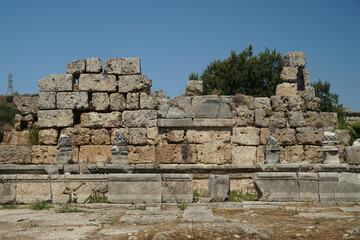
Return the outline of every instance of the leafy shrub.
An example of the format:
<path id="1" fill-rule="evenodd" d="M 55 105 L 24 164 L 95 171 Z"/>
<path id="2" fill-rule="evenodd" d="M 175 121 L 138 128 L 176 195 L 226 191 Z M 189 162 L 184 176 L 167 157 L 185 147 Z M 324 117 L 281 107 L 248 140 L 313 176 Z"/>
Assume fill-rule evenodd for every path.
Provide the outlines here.
<path id="1" fill-rule="evenodd" d="M 184 202 L 180 202 L 182 203 L 178 203 L 177 206 L 181 211 L 183 211 L 187 208 L 187 204 Z"/>
<path id="2" fill-rule="evenodd" d="M 35 201 L 30 204 L 30 209 L 35 210 L 42 210 L 46 209 L 49 210 L 51 206 L 47 201 L 36 199 Z"/>
<path id="3" fill-rule="evenodd" d="M 202 197 L 206 197 L 206 195 L 200 193 L 196 190 L 194 190 L 193 193 L 193 197 L 196 198 Z"/>
<path id="4" fill-rule="evenodd" d="M 350 145 L 352 145 L 355 140 L 359 138 L 360 138 L 360 122 L 356 122 L 352 124 L 349 128 L 349 133 L 351 138 L 350 141 Z"/>
<path id="5" fill-rule="evenodd" d="M 29 138 L 30 142 L 34 145 L 38 143 L 39 139 L 39 129 L 36 124 L 33 124 L 30 130 Z"/>
<path id="6" fill-rule="evenodd" d="M 101 193 L 97 191 L 93 191 L 91 196 L 90 197 L 90 201 L 88 202 L 93 203 L 107 203 L 108 201 L 108 200 L 105 194 L 103 193 Z"/>
<path id="7" fill-rule="evenodd" d="M 0 207 L 0 210 L 8 210 L 15 209 L 18 207 L 15 205 L 2 205 L 4 206 Z"/>
<path id="8" fill-rule="evenodd" d="M 65 204 L 60 208 L 56 209 L 56 213 L 66 213 L 81 212 L 86 212 L 85 210 L 79 209 L 75 207 L 74 207 L 70 204 Z"/>
<path id="9" fill-rule="evenodd" d="M 8 96 L 7 95 L 6 100 L 8 103 L 12 103 L 13 101 L 13 96 Z"/>
<path id="10" fill-rule="evenodd" d="M 14 121 L 15 115 L 20 113 L 18 110 L 12 107 L 4 105 L 0 105 L 0 126 L 2 126 L 6 124 L 6 123 L 12 126 L 14 126 Z"/>
<path id="11" fill-rule="evenodd" d="M 230 201 L 234 202 L 249 201 L 254 201 L 258 200 L 258 196 L 257 193 L 253 193 L 247 192 L 244 194 L 243 195 L 242 191 L 231 191 L 230 194 Z"/>

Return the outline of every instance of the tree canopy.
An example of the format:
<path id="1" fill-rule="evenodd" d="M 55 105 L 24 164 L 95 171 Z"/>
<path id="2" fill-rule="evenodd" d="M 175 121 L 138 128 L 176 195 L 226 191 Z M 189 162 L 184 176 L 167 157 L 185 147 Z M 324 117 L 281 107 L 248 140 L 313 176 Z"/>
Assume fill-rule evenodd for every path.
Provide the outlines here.
<path id="1" fill-rule="evenodd" d="M 271 51 L 267 48 L 256 56 L 253 55 L 253 47 L 249 45 L 250 46 L 237 55 L 235 51 L 231 51 L 230 57 L 222 61 L 218 60 L 210 63 L 200 76 L 204 86 L 204 94 L 212 94 L 233 95 L 238 93 L 260 97 L 270 96 L 275 94 L 276 86 L 283 81 L 281 81 L 280 76 L 282 69 L 282 58 L 280 53 L 275 50 Z M 188 78 L 192 80 L 199 78 L 196 73 L 192 73 Z"/>

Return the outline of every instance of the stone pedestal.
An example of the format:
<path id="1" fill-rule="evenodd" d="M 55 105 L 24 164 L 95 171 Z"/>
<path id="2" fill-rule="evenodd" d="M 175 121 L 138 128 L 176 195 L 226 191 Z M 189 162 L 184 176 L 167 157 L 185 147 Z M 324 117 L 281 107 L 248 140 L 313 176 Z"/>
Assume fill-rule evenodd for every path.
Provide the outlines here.
<path id="1" fill-rule="evenodd" d="M 69 164 L 73 163 L 73 152 L 71 148 L 72 144 L 73 145 L 68 136 L 63 134 L 59 137 L 58 144 L 59 148 L 60 146 L 60 151 L 55 153 L 56 157 L 56 164 Z"/>
<path id="2" fill-rule="evenodd" d="M 280 163 L 280 146 L 276 139 L 270 136 L 269 136 L 267 137 L 266 138 L 266 144 L 264 152 L 264 163 L 267 164 L 275 164 Z"/>
<path id="3" fill-rule="evenodd" d="M 211 175 L 209 178 L 209 187 L 208 185 L 209 192 L 209 196 L 212 200 L 217 201 L 223 201 L 228 200 L 230 191 L 230 180 L 228 175 Z"/>
<path id="4" fill-rule="evenodd" d="M 325 131 L 322 143 L 322 148 L 318 151 L 322 151 L 323 152 L 324 164 L 340 164 L 339 155 L 339 147 L 337 146 L 338 142 L 336 138 L 336 137 L 335 133 L 331 132 Z"/>
<path id="5" fill-rule="evenodd" d="M 193 202 L 193 189 L 192 182 L 193 176 L 190 174 L 162 174 L 162 202 L 171 203 L 183 203 L 181 202 L 189 203 Z"/>

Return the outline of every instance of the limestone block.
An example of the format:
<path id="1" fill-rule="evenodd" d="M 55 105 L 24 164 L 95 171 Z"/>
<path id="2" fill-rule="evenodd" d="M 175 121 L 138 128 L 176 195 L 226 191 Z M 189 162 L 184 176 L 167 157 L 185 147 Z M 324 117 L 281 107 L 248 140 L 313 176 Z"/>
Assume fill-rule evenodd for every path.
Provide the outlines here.
<path id="1" fill-rule="evenodd" d="M 166 133 L 167 142 L 168 141 L 170 143 L 176 143 L 183 142 L 185 139 L 185 135 L 184 130 L 172 130 Z"/>
<path id="2" fill-rule="evenodd" d="M 261 146 L 257 146 L 256 151 L 256 162 L 253 164 L 257 163 L 255 164 L 260 164 L 264 163 L 265 159 L 264 156 L 265 146 L 263 145 L 259 145 Z M 280 155 L 280 159 L 284 159 L 281 157 Z"/>
<path id="3" fill-rule="evenodd" d="M 31 155 L 31 163 L 34 164 L 49 164 L 53 162 L 54 164 L 56 159 L 55 152 L 58 151 L 58 147 L 56 146 L 35 145 L 34 145 L 32 146 Z"/>
<path id="4" fill-rule="evenodd" d="M 92 93 L 91 108 L 92 110 L 97 111 L 107 111 L 109 110 L 110 102 L 108 93 L 104 92 L 94 92 L 96 93 Z"/>
<path id="5" fill-rule="evenodd" d="M 271 133 L 269 128 L 261 128 L 260 131 L 260 144 L 265 145 L 266 143 L 266 137 L 271 136 Z"/>
<path id="6" fill-rule="evenodd" d="M 231 132 L 227 130 L 221 131 L 208 130 L 206 131 L 198 130 L 188 130 L 186 133 L 187 142 L 190 143 L 202 143 L 221 142 L 230 142 L 231 138 L 230 133 Z"/>
<path id="7" fill-rule="evenodd" d="M 157 115 L 157 111 L 155 110 L 140 110 L 138 111 L 125 111 L 122 113 L 122 117 L 123 123 L 125 127 L 152 127 L 156 126 Z"/>
<path id="8" fill-rule="evenodd" d="M 306 127 L 302 128 L 297 128 L 296 131 L 296 139 L 298 144 L 309 145 L 321 145 L 322 140 L 324 131 L 326 131 L 322 128 Z"/>
<path id="9" fill-rule="evenodd" d="M 128 93 L 126 96 L 126 109 L 132 110 L 136 110 L 140 108 L 139 99 L 140 101 L 139 97 L 139 93 Z"/>
<path id="10" fill-rule="evenodd" d="M 18 146 L 4 145 L 0 145 L 0 164 L 26 164 L 31 162 L 31 146 Z"/>
<path id="11" fill-rule="evenodd" d="M 125 100 L 125 98 L 123 94 L 115 93 L 111 93 L 109 98 L 110 110 L 113 111 L 121 111 L 125 110 L 126 105 Z"/>
<path id="12" fill-rule="evenodd" d="M 77 126 L 62 129 L 60 134 L 64 134 L 68 136 L 69 136 L 70 141 L 74 143 L 76 145 L 89 145 L 91 139 L 92 133 L 91 129 L 87 128 L 83 128 L 79 125 L 75 125 Z"/>
<path id="13" fill-rule="evenodd" d="M 191 117 L 192 119 L 195 115 L 195 106 L 192 106 L 192 97 L 186 96 L 177 96 L 173 98 L 168 99 L 170 100 L 169 105 L 170 103 L 169 107 L 173 107 L 185 112 L 186 116 L 187 117 Z"/>
<path id="14" fill-rule="evenodd" d="M 300 172 L 296 174 L 298 174 L 299 188 L 299 196 L 300 194 L 299 200 L 305 202 L 314 201 L 316 202 L 320 200 L 319 197 L 319 183 L 318 174 L 316 173 L 306 173 Z"/>
<path id="15" fill-rule="evenodd" d="M 39 92 L 39 97 L 38 108 L 41 110 L 51 110 L 56 109 L 56 93 L 54 92 Z"/>
<path id="16" fill-rule="evenodd" d="M 233 125 L 236 126 L 244 127 L 248 126 L 252 126 L 254 122 L 254 111 L 252 110 L 244 109 L 237 107 L 233 112 Z"/>
<path id="17" fill-rule="evenodd" d="M 111 150 L 111 145 L 83 145 L 85 146 L 80 146 L 79 157 L 79 163 L 88 163 L 92 164 L 101 163 L 110 163 L 111 157 L 110 148 Z"/>
<path id="18" fill-rule="evenodd" d="M 152 81 L 149 79 L 144 75 L 128 75 L 124 76 L 119 76 L 118 89 L 119 92 L 122 93 L 134 92 L 143 91 L 149 91 L 152 85 Z"/>
<path id="19" fill-rule="evenodd" d="M 319 151 L 319 146 L 307 145 L 305 145 L 304 148 L 305 160 L 307 163 L 311 163 L 314 164 L 318 163 L 318 164 L 323 162 L 323 153 Z"/>
<path id="20" fill-rule="evenodd" d="M 88 110 L 89 108 L 88 92 L 58 92 L 56 96 L 57 100 L 57 108 L 60 109 L 64 109 L 83 110 Z"/>
<path id="21" fill-rule="evenodd" d="M 309 86 L 309 70 L 302 70 L 303 73 L 304 83 L 305 86 Z"/>
<path id="22" fill-rule="evenodd" d="M 29 139 L 30 131 L 28 130 L 24 130 L 20 132 L 14 130 L 14 129 L 10 132 L 9 136 L 10 135 L 8 139 L 7 138 L 6 143 L 10 145 L 23 146 L 27 146 L 32 145 L 32 144 Z"/>
<path id="23" fill-rule="evenodd" d="M 251 110 L 255 110 L 255 99 L 254 97 L 241 94 L 235 94 L 233 98 L 233 102 L 236 108 L 240 106 L 245 107 Z"/>
<path id="24" fill-rule="evenodd" d="M 271 136 L 275 138 L 279 143 L 280 145 L 284 145 L 286 146 L 291 145 L 295 145 L 296 144 L 295 131 L 294 129 L 285 128 L 281 129 L 276 129 L 270 129 Z"/>
<path id="25" fill-rule="evenodd" d="M 269 122 L 269 127 L 272 128 L 280 128 L 278 129 L 286 128 L 287 126 L 287 121 L 282 113 L 276 113 L 270 117 Z"/>
<path id="26" fill-rule="evenodd" d="M 79 60 L 75 60 L 67 64 L 66 72 L 67 74 L 71 74 L 76 78 L 77 78 L 81 75 L 80 74 L 85 72 L 86 66 L 86 60 L 84 59 L 77 59 Z"/>
<path id="27" fill-rule="evenodd" d="M 257 189 L 260 200 L 265 201 L 277 201 L 281 202 L 285 201 L 299 201 L 299 187 L 297 181 L 297 174 L 290 172 L 258 172 L 253 175 L 253 181 L 256 189 Z"/>
<path id="28" fill-rule="evenodd" d="M 161 175 L 159 174 L 109 174 L 108 193 L 108 201 L 111 203 L 128 203 L 126 204 L 135 203 L 161 203 L 161 190 L 162 192 Z"/>
<path id="29" fill-rule="evenodd" d="M 346 202 L 359 202 L 360 200 L 360 174 L 356 173 L 350 173 L 342 172 L 338 174 L 339 178 L 339 181 L 335 189 L 335 201 Z"/>
<path id="30" fill-rule="evenodd" d="M 185 91 L 183 95 L 186 96 L 196 96 L 203 95 L 203 81 L 199 80 L 189 80 L 186 85 L 186 87 Z"/>
<path id="31" fill-rule="evenodd" d="M 360 147 L 354 146 L 346 146 L 344 152 L 344 157 L 347 163 L 349 164 L 360 165 Z"/>
<path id="32" fill-rule="evenodd" d="M 232 164 L 235 165 L 254 165 L 256 162 L 256 155 L 257 147 L 253 146 L 241 146 L 233 145 L 232 148 Z"/>
<path id="33" fill-rule="evenodd" d="M 297 83 L 298 81 L 298 74 L 299 70 L 298 67 L 283 67 L 283 69 L 281 73 L 280 78 L 285 82 L 293 83 Z"/>
<path id="34" fill-rule="evenodd" d="M 81 117 L 81 127 L 100 128 L 111 128 L 120 127 L 121 125 L 121 114 L 120 112 L 102 113 L 91 112 L 87 113 L 82 113 L 80 119 Z"/>
<path id="35" fill-rule="evenodd" d="M 0 175 L 0 204 L 14 204 L 16 201 L 16 175 Z"/>
<path id="36" fill-rule="evenodd" d="M 338 184 L 339 180 L 339 175 L 338 173 L 326 172 L 320 172 L 318 173 L 319 177 L 319 195 L 320 201 L 335 201 L 335 190 Z"/>
<path id="37" fill-rule="evenodd" d="M 232 119 L 219 119 L 221 118 L 213 119 L 206 119 L 202 118 L 198 119 L 195 118 L 190 125 L 190 126 L 197 127 L 231 127 L 232 125 Z M 181 126 L 184 127 L 184 126 L 185 125 Z"/>
<path id="38" fill-rule="evenodd" d="M 38 115 L 38 127 L 41 128 L 63 127 L 68 127 L 73 126 L 74 122 L 74 119 L 72 110 L 39 110 Z"/>
<path id="39" fill-rule="evenodd" d="M 163 174 L 161 175 L 162 179 L 162 202 L 177 203 L 192 203 L 193 201 L 193 189 L 192 182 L 193 176 L 190 174 Z"/>
<path id="40" fill-rule="evenodd" d="M 100 74 L 81 74 L 79 80 L 79 90 L 81 91 L 94 92 L 116 92 L 117 88 L 117 83 L 116 76 L 112 75 Z"/>
<path id="41" fill-rule="evenodd" d="M 104 129 L 94 129 L 91 138 L 91 143 L 95 145 L 106 145 L 110 144 L 110 132 L 108 130 Z"/>
<path id="42" fill-rule="evenodd" d="M 235 127 L 237 128 L 233 128 L 233 134 L 232 139 L 231 139 L 233 143 L 237 143 L 240 145 L 251 145 L 255 146 L 260 144 L 259 136 L 260 134 L 260 129 L 251 127 Z"/>
<path id="43" fill-rule="evenodd" d="M 340 145 L 348 145 L 350 140 L 350 138 L 349 131 L 347 130 L 342 130 L 339 129 L 335 130 L 336 137 Z"/>
<path id="44" fill-rule="evenodd" d="M 35 201 L 36 200 L 51 201 L 51 194 L 49 176 L 47 175 L 17 175 L 16 196 L 16 202 L 22 204 L 29 204 Z"/>
<path id="45" fill-rule="evenodd" d="M 254 112 L 254 121 L 255 127 L 262 127 L 264 128 L 269 127 L 269 120 L 268 116 L 265 111 L 264 109 L 256 109 Z"/>
<path id="46" fill-rule="evenodd" d="M 187 151 L 187 158 L 193 158 L 192 162 L 207 164 L 219 164 L 219 165 L 232 163 L 231 162 L 231 156 L 232 152 L 231 148 L 231 144 L 218 142 L 214 142 L 212 143 L 208 143 L 193 145 Z M 193 150 L 196 149 L 195 151 Z"/>
<path id="47" fill-rule="evenodd" d="M 157 122 L 157 126 L 160 127 L 192 127 L 194 126 L 193 122 L 191 118 L 185 118 L 183 119 L 158 119 Z"/>
<path id="48" fill-rule="evenodd" d="M 154 94 L 149 94 L 145 92 L 141 92 L 140 95 L 140 109 L 153 110 L 157 109 L 158 105 L 158 101 L 155 96 L 152 95 Z"/>
<path id="49" fill-rule="evenodd" d="M 185 111 L 180 109 L 176 107 L 169 107 L 166 114 L 166 118 L 174 119 L 178 119 L 185 118 L 186 116 L 186 115 Z"/>
<path id="50" fill-rule="evenodd" d="M 126 75 L 141 74 L 141 69 L 140 58 L 123 58 L 122 65 L 122 74 Z"/>
<path id="51" fill-rule="evenodd" d="M 278 96 L 272 96 L 271 99 L 272 109 L 279 112 L 288 110 L 291 111 L 299 111 L 303 109 L 304 107 L 304 102 L 301 98 L 301 97 L 297 95 L 289 96 L 284 96 L 282 95 Z"/>
<path id="52" fill-rule="evenodd" d="M 158 144 L 156 147 L 156 154 L 155 158 L 158 162 L 163 164 L 186 163 L 190 163 L 189 161 L 194 160 L 191 158 L 186 158 L 189 151 L 188 145 L 182 144 Z"/>
<path id="53" fill-rule="evenodd" d="M 45 145 L 57 145 L 58 134 L 58 130 L 56 129 L 41 129 L 39 132 L 39 143 Z"/>
<path id="54" fill-rule="evenodd" d="M 114 74 L 118 75 L 123 74 L 123 73 L 122 65 L 123 59 L 117 58 L 113 58 L 115 59 L 106 59 L 104 63 L 104 72 L 108 74 Z"/>
<path id="55" fill-rule="evenodd" d="M 155 146 L 152 146 L 146 145 L 144 146 L 129 146 L 129 153 L 128 157 L 130 165 L 131 164 L 151 163 L 155 163 L 155 159 L 157 162 L 158 160 L 159 159 L 155 158 Z"/>
<path id="56" fill-rule="evenodd" d="M 282 60 L 284 68 L 285 67 L 297 67 L 304 68 L 306 65 L 306 58 L 304 52 L 290 52 L 284 55 Z"/>
<path id="57" fill-rule="evenodd" d="M 256 97 L 254 101 L 254 106 L 255 110 L 258 109 L 266 109 L 271 110 L 270 98 L 266 97 Z"/>
<path id="58" fill-rule="evenodd" d="M 315 96 L 307 95 L 305 96 L 304 97 L 304 106 L 305 110 L 310 111 L 319 111 L 320 109 L 321 99 Z"/>
<path id="59" fill-rule="evenodd" d="M 70 74 L 54 74 L 46 77 L 42 79 L 38 80 L 39 91 L 42 92 L 48 92 L 69 91 L 73 91 L 73 87 L 75 82 L 75 78 Z"/>
<path id="60" fill-rule="evenodd" d="M 129 132 L 128 144 L 133 145 L 145 145 L 147 144 L 146 129 L 147 128 L 131 128 L 130 127 Z"/>
<path id="61" fill-rule="evenodd" d="M 219 101 L 221 100 L 215 99 L 204 99 L 200 104 L 196 106 L 195 113 L 195 117 L 198 118 L 230 118 L 232 117 L 231 110 L 229 104 Z"/>
<path id="62" fill-rule="evenodd" d="M 284 152 L 284 158 L 282 159 L 281 160 L 282 163 L 302 163 L 305 159 L 304 147 L 301 145 L 296 145 L 294 146 L 288 146 L 281 148 L 281 151 Z"/>
<path id="63" fill-rule="evenodd" d="M 285 96 L 296 95 L 297 93 L 297 83 L 293 83 L 283 82 L 285 83 L 278 84 L 276 88 L 276 95 L 279 96 L 283 95 Z"/>
<path id="64" fill-rule="evenodd" d="M 209 180 L 209 188 L 208 186 L 209 192 L 209 197 L 215 201 L 223 201 L 228 200 L 230 193 L 230 179 L 228 175 L 210 175 Z"/>
<path id="65" fill-rule="evenodd" d="M 22 115 L 32 114 L 36 115 L 38 112 L 38 105 L 39 97 L 37 96 L 14 96 L 13 100 L 15 104 L 17 109 L 21 112 Z"/>
<path id="66" fill-rule="evenodd" d="M 292 128 L 302 127 L 306 127 L 307 125 L 307 124 L 304 118 L 302 111 L 290 111 L 288 115 L 289 126 Z"/>
<path id="67" fill-rule="evenodd" d="M 89 73 L 101 73 L 102 71 L 102 62 L 100 58 L 96 57 L 92 58 L 88 58 L 86 61 L 86 72 Z"/>

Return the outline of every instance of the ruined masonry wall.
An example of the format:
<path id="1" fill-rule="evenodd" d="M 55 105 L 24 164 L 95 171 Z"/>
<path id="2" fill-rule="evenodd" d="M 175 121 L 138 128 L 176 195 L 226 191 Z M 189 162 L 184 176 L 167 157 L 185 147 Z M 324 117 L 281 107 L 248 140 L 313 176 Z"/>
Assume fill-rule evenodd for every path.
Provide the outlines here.
<path id="1" fill-rule="evenodd" d="M 129 163 L 145 163 L 168 164 L 173 163 L 254 165 L 263 162 L 265 138 L 270 135 L 276 138 L 281 146 L 281 163 L 322 163 L 322 154 L 318 151 L 325 130 L 335 130 L 339 143 L 342 157 L 343 149 L 349 139 L 348 133 L 338 129 L 336 113 L 319 112 L 320 101 L 309 86 L 309 72 L 304 69 L 306 62 L 305 56 L 301 51 L 284 55 L 284 69 L 281 77 L 285 83 L 278 85 L 276 96 L 256 98 L 244 95 L 226 96 L 197 96 L 188 92 L 181 96 L 169 98 L 161 91 L 150 92 L 152 82 L 145 76 L 141 74 L 140 58 L 107 59 L 104 63 L 104 72 L 101 60 L 97 58 L 75 60 L 67 65 L 66 74 L 54 74 L 39 80 L 38 118 L 39 134 L 39 144 L 31 147 L 31 157 L 28 161 L 34 164 L 48 164 L 55 159 L 56 144 L 60 134 L 67 134 L 74 144 L 73 149 L 75 162 L 84 163 L 110 162 L 110 151 L 115 131 L 119 130 L 125 132 L 129 145 Z"/>

